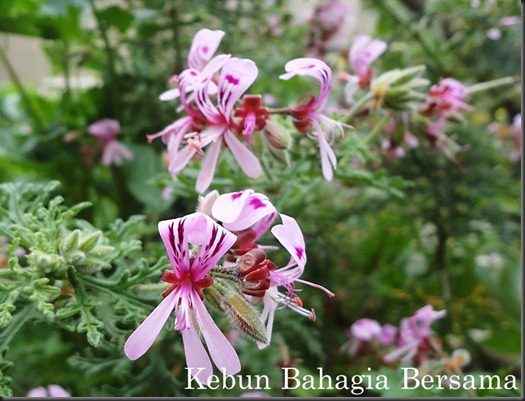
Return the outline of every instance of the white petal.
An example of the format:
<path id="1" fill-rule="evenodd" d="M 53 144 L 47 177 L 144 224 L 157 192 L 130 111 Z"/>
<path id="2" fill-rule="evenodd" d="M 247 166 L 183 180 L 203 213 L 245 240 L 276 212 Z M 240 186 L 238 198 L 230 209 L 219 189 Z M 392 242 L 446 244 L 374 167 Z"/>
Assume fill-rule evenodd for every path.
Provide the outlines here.
<path id="1" fill-rule="evenodd" d="M 159 100 L 163 101 L 167 101 L 175 99 L 179 97 L 180 95 L 179 89 L 177 88 L 173 88 L 164 92 L 160 95 L 159 96 Z"/>
<path id="2" fill-rule="evenodd" d="M 222 142 L 222 138 L 220 138 L 210 145 L 206 152 L 201 168 L 199 175 L 196 182 L 196 189 L 199 193 L 203 193 L 209 186 L 213 178 L 215 172 L 216 166 L 220 153 Z"/>
<path id="3" fill-rule="evenodd" d="M 254 178 L 260 176 L 262 173 L 262 169 L 257 158 L 244 145 L 236 138 L 234 134 L 227 130 L 225 136 L 225 140 L 229 148 L 233 154 L 235 158 L 247 176 Z"/>
<path id="4" fill-rule="evenodd" d="M 173 310 L 178 299 L 177 292 L 174 291 L 166 297 L 162 301 L 130 336 L 127 340 L 124 346 L 124 351 L 127 357 L 131 360 L 135 360 L 141 357 L 151 346 L 157 337 Z"/>
<path id="5" fill-rule="evenodd" d="M 300 229 L 295 220 L 292 218 L 283 214 L 279 214 L 284 224 L 274 226 L 271 231 L 276 238 L 286 249 L 300 268 L 303 270 L 307 259 L 306 255 L 304 238 Z"/>
<path id="6" fill-rule="evenodd" d="M 219 196 L 214 203 L 212 209 L 212 214 L 214 218 L 224 223 L 229 223 L 235 221 L 239 216 L 243 208 L 246 201 L 250 195 L 254 193 L 253 189 L 248 189 L 243 191 L 237 192 L 227 193 Z"/>
<path id="7" fill-rule="evenodd" d="M 187 367 L 192 368 L 192 372 L 196 373 L 194 376 L 205 386 L 209 378 L 213 373 L 213 368 L 209 357 L 193 324 L 190 324 L 187 328 L 181 331 L 184 347 Z"/>
<path id="8" fill-rule="evenodd" d="M 327 142 L 323 132 L 318 132 L 318 138 L 320 149 L 321 160 L 323 175 L 327 181 L 331 181 L 333 177 L 333 169 L 335 169 L 336 161 L 335 155 L 333 151 Z"/>
<path id="9" fill-rule="evenodd" d="M 225 374 L 230 375 L 238 373 L 241 368 L 240 361 L 236 352 L 231 344 L 220 330 L 212 319 L 198 295 L 192 293 L 192 300 L 196 318 L 201 332 L 205 340 L 211 358 L 217 367 L 224 370 Z"/>

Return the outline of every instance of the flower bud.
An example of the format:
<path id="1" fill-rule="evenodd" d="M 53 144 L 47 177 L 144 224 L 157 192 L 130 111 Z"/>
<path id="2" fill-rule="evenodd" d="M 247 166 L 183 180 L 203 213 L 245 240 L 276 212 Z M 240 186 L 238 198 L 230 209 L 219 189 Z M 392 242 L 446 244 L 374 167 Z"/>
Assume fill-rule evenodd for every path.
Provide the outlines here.
<path id="1" fill-rule="evenodd" d="M 83 237 L 79 245 L 79 249 L 85 252 L 89 252 L 93 250 L 102 236 L 102 232 L 93 232 Z"/>
<path id="2" fill-rule="evenodd" d="M 63 255 L 67 254 L 78 248 L 80 232 L 79 230 L 74 230 L 64 238 L 62 240 L 60 244 L 60 250 Z"/>
<path id="3" fill-rule="evenodd" d="M 409 110 L 412 102 L 424 99 L 426 95 L 418 90 L 429 85 L 429 81 L 420 76 L 425 71 L 425 66 L 416 66 L 401 70 L 397 69 L 385 72 L 381 75 L 372 81 L 370 86 L 371 90 L 379 104 L 383 104 L 387 107 L 396 110 Z"/>
<path id="4" fill-rule="evenodd" d="M 212 191 L 207 194 L 208 195 L 202 196 L 200 194 L 198 203 L 197 212 L 200 212 L 208 216 L 212 217 L 212 209 L 213 205 L 218 197 L 219 197 L 219 193 L 216 189 Z"/>
<path id="5" fill-rule="evenodd" d="M 277 149 L 290 149 L 292 141 L 289 131 L 284 127 L 273 119 L 269 119 L 263 131 L 265 137 L 270 146 Z"/>

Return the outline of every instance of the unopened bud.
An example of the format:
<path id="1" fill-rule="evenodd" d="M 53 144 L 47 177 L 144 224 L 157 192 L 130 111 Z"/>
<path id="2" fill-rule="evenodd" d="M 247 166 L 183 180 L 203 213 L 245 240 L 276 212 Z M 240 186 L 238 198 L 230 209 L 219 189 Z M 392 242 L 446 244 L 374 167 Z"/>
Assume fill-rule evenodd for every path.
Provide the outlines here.
<path id="1" fill-rule="evenodd" d="M 213 205 L 218 197 L 219 197 L 219 193 L 217 190 L 213 190 L 206 195 L 204 196 L 199 196 L 198 206 L 197 208 L 197 212 L 200 212 L 208 216 L 212 217 L 212 209 Z"/>
<path id="2" fill-rule="evenodd" d="M 102 233 L 100 232 L 93 232 L 83 237 L 79 245 L 79 249 L 85 252 L 89 252 L 94 249 L 102 235 Z"/>
<path id="3" fill-rule="evenodd" d="M 270 146 L 277 149 L 290 149 L 292 141 L 291 136 L 288 130 L 280 124 L 273 119 L 268 119 L 265 127 L 263 131 L 265 137 Z"/>
<path id="4" fill-rule="evenodd" d="M 267 344 L 268 342 L 265 328 L 262 324 L 258 312 L 248 302 L 244 297 L 227 284 L 223 284 L 221 280 L 215 280 L 214 285 L 208 289 L 207 297 L 214 298 L 212 302 L 220 304 L 220 309 L 227 313 L 231 319 L 231 323 L 238 329 L 257 341 Z"/>
<path id="5" fill-rule="evenodd" d="M 401 70 L 397 69 L 385 72 L 371 82 L 370 88 L 376 99 L 387 107 L 396 110 L 406 110 L 410 108 L 412 102 L 424 99 L 426 95 L 418 90 L 428 86 L 429 82 L 428 80 L 420 77 L 425 70 L 425 66 L 416 66 Z"/>
<path id="6" fill-rule="evenodd" d="M 78 248 L 78 247 L 80 232 L 79 230 L 75 230 L 69 234 L 64 238 L 62 240 L 60 244 L 60 249 L 63 255 L 67 254 Z"/>

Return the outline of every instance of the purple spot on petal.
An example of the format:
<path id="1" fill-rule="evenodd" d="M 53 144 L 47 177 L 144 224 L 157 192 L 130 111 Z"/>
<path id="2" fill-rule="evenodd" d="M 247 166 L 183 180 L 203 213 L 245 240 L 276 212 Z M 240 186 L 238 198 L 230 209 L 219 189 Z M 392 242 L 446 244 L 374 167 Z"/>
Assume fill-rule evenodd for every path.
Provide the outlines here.
<path id="1" fill-rule="evenodd" d="M 230 74 L 227 74 L 225 78 L 227 82 L 228 82 L 234 85 L 238 85 L 239 84 L 239 80 L 240 79 L 236 78 Z"/>
<path id="2" fill-rule="evenodd" d="M 196 71 L 192 71 L 189 73 L 193 76 L 196 76 L 197 74 L 197 72 Z"/>
<path id="3" fill-rule="evenodd" d="M 203 46 L 201 49 L 203 53 L 207 53 L 209 49 L 207 46 Z"/>
<path id="4" fill-rule="evenodd" d="M 267 207 L 266 206 L 260 199 L 254 197 L 249 200 L 249 205 L 256 209 L 263 207 Z"/>
<path id="5" fill-rule="evenodd" d="M 304 249 L 303 249 L 299 247 L 295 247 L 296 254 L 299 259 L 301 259 L 304 253 Z"/>
<path id="6" fill-rule="evenodd" d="M 233 193 L 231 196 L 232 200 L 235 200 L 242 196 L 242 193 L 244 192 L 236 192 L 238 193 Z"/>

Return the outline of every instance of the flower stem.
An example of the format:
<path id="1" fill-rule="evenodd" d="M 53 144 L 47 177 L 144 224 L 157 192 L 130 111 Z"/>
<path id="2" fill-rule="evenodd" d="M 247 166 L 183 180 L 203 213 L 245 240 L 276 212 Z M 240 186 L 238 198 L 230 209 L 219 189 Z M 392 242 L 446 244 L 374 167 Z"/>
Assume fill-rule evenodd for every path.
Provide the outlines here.
<path id="1" fill-rule="evenodd" d="M 371 100 L 373 99 L 374 95 L 372 92 L 368 92 L 367 94 L 362 97 L 355 103 L 347 114 L 341 119 L 344 123 L 349 124 L 353 117 L 360 111 L 363 106 Z"/>
<path id="2" fill-rule="evenodd" d="M 516 83 L 521 80 L 521 76 L 516 76 L 512 77 L 506 77 L 485 82 L 475 84 L 470 86 L 466 88 L 468 94 L 471 95 L 471 94 L 494 88 L 505 85 Z"/>
<path id="3" fill-rule="evenodd" d="M 284 107 L 282 108 L 277 108 L 273 109 L 271 108 L 267 108 L 268 113 L 271 114 L 292 115 L 292 111 L 290 108 Z"/>
<path id="4" fill-rule="evenodd" d="M 390 114 L 386 114 L 377 124 L 363 140 L 364 144 L 369 144 L 372 140 L 376 138 L 377 136 L 387 124 L 390 118 Z"/>
<path id="5" fill-rule="evenodd" d="M 17 74 L 5 53 L 4 49 L 0 46 L 0 59 L 2 63 L 5 67 L 11 80 L 17 89 L 29 115 L 32 120 L 35 127 L 38 131 L 43 131 L 44 127 L 44 124 L 38 110 L 33 103 L 27 93 L 24 87 Z"/>

